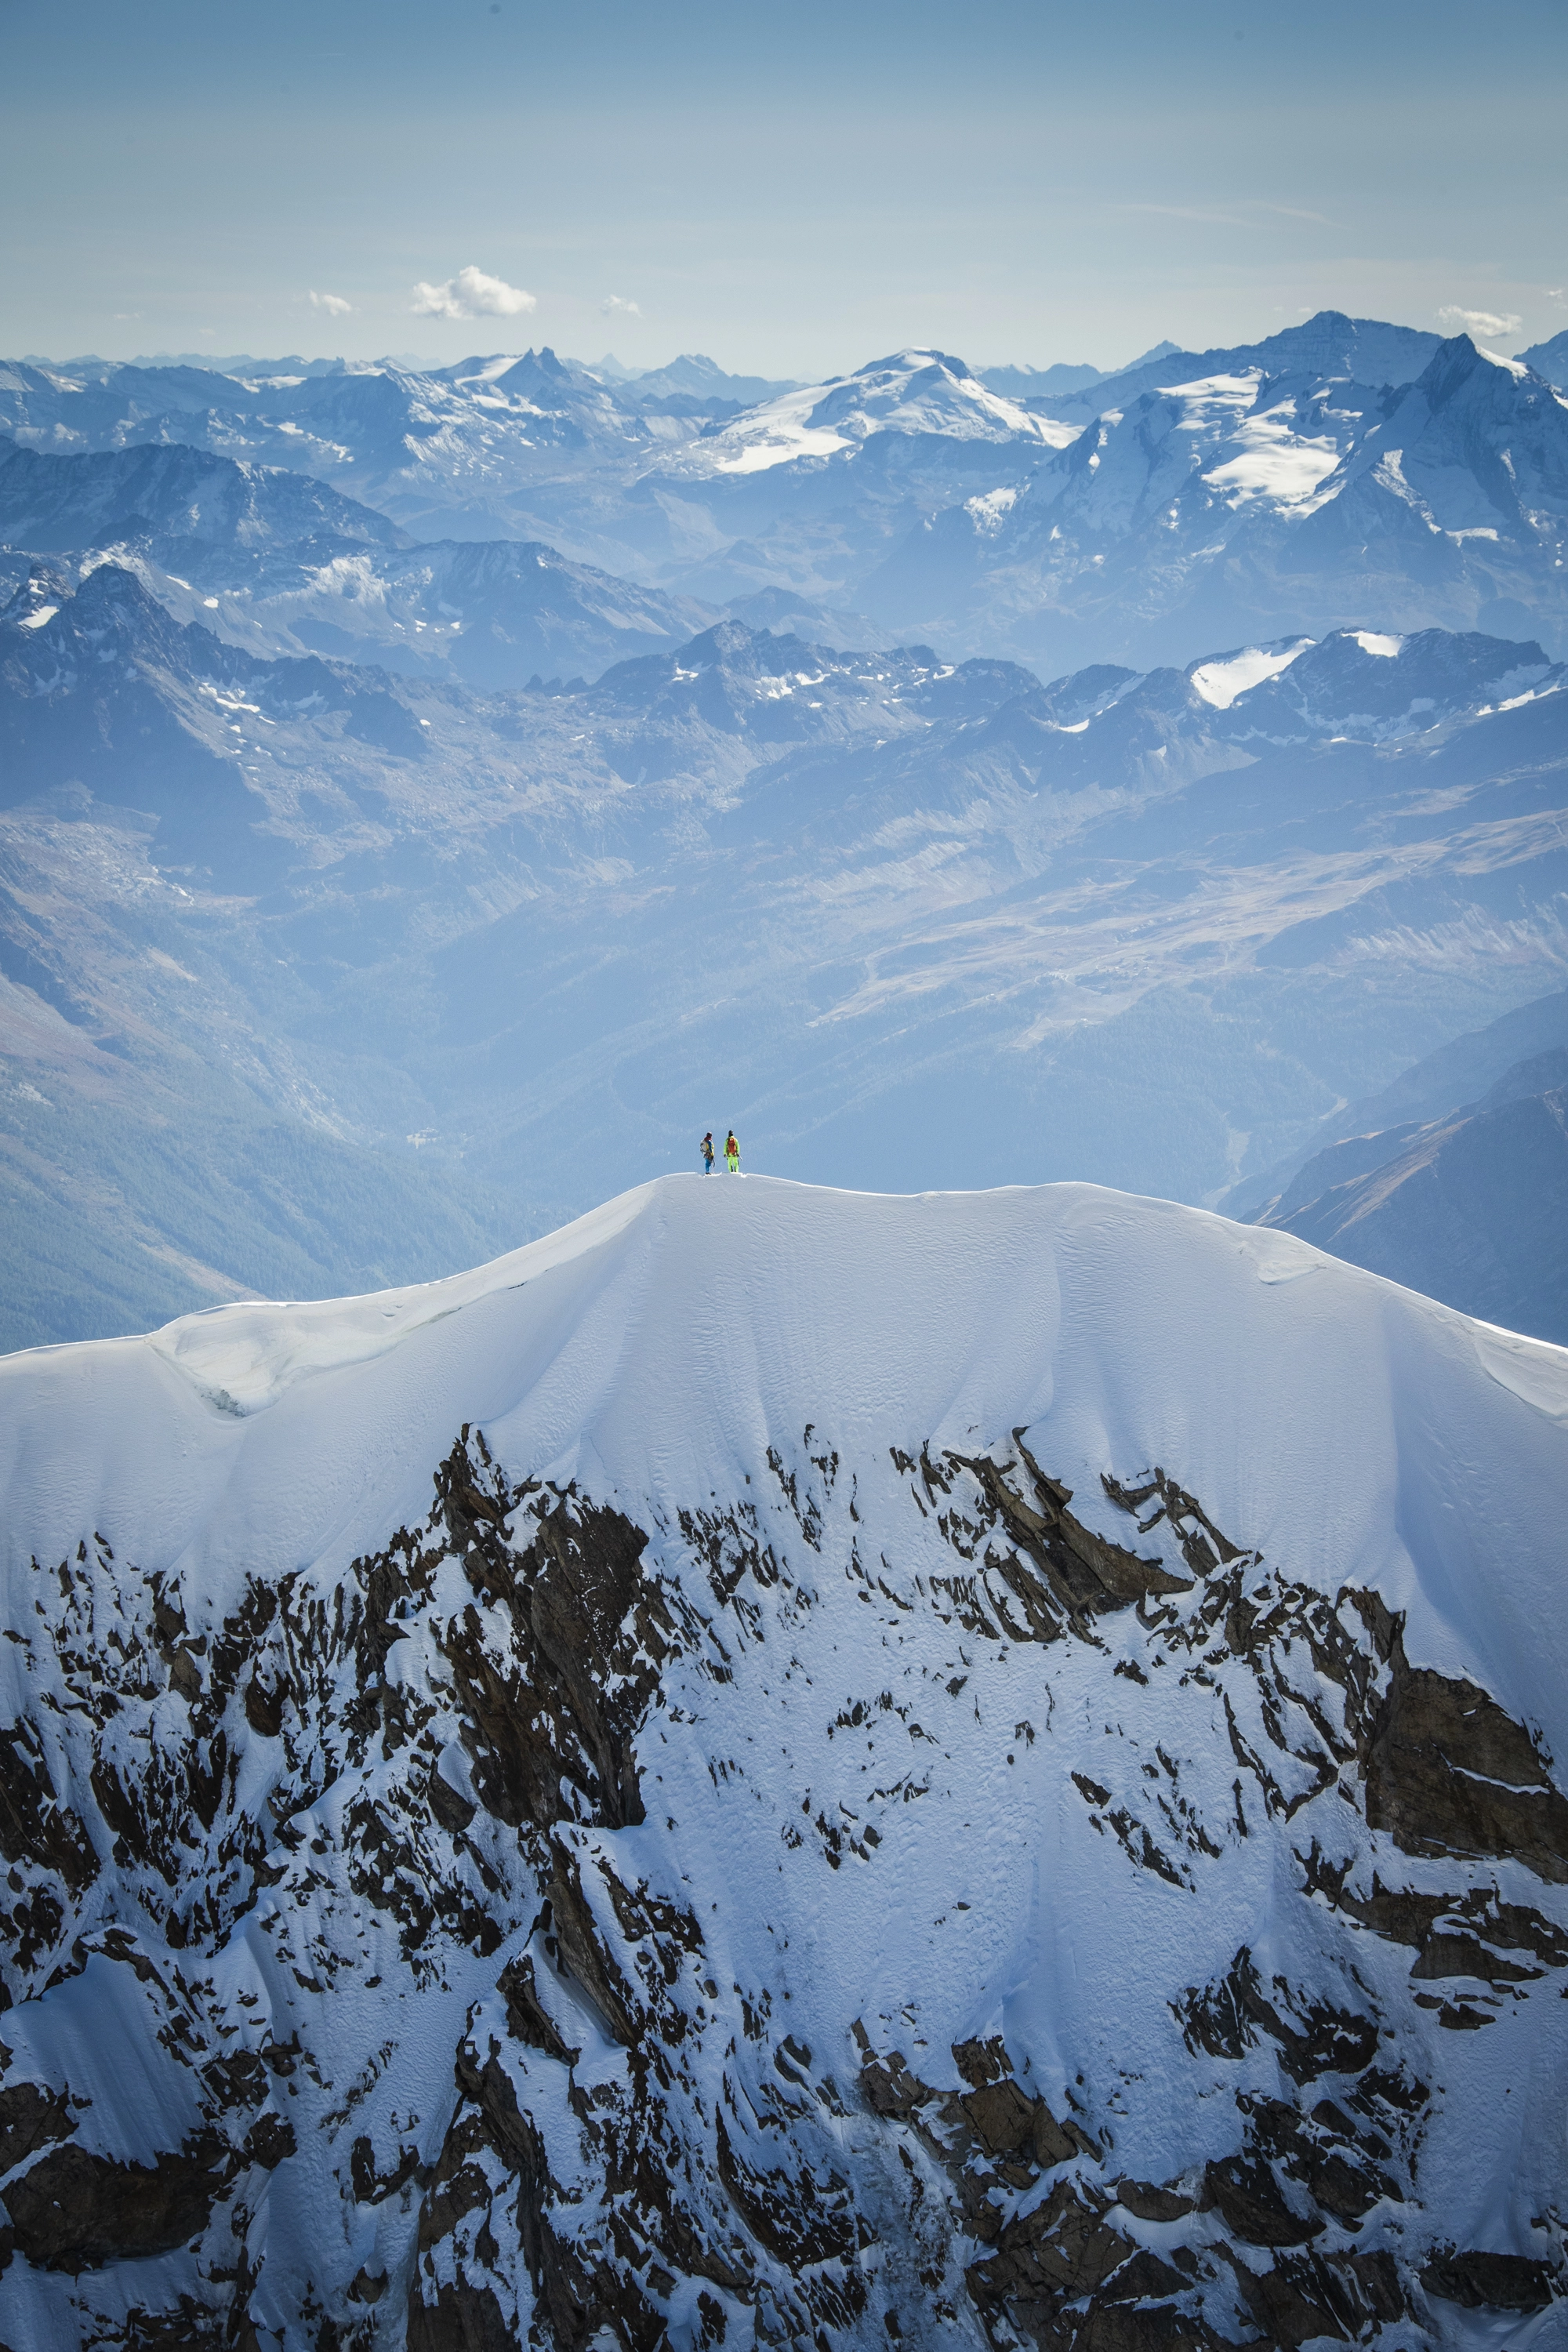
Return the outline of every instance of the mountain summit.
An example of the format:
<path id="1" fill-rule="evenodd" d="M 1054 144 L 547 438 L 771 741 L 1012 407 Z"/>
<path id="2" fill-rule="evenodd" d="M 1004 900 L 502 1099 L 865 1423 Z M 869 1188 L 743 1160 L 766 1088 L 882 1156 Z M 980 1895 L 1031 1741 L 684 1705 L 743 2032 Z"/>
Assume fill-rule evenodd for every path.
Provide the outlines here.
<path id="1" fill-rule="evenodd" d="M 948 443 L 1018 444 L 1031 450 L 1061 447 L 1078 436 L 1076 428 L 1054 424 L 990 387 L 960 360 L 937 351 L 906 350 L 859 368 L 851 375 L 789 391 L 750 410 L 683 455 L 678 470 L 694 475 L 750 473 L 805 460 L 852 455 L 881 435 L 919 442 L 933 438 Z"/>
<path id="2" fill-rule="evenodd" d="M 1553 1759 L 1568 1738 L 1556 1560 L 1568 1459 L 1568 1357 L 1439 1309 L 1278 1234 L 1080 1186 L 891 1200 L 695 1175 L 649 1185 L 471 1276 L 319 1307 L 233 1306 L 137 1339 L 15 1357 L 0 1364 L 5 1898 L 2 2335 L 14 2345 L 94 2342 L 412 2347 L 1052 2347 L 1510 2341 L 1562 2291 L 1559 2136 L 1568 2045 L 1568 1804 Z"/>
<path id="3" fill-rule="evenodd" d="M 1273 373 L 1241 351 L 1200 375 L 1173 371 L 1119 404 L 1097 385 L 1095 419 L 1019 486 L 998 468 L 995 485 L 923 521 L 857 590 L 867 609 L 887 623 L 967 646 L 973 633 L 1026 660 L 1070 658 L 1089 640 L 1103 656 L 1153 642 L 1173 657 L 1195 629 L 1210 643 L 1241 629 L 1473 627 L 1540 635 L 1554 652 L 1568 646 L 1568 401 L 1523 363 L 1481 351 L 1465 335 L 1439 344 L 1415 381 L 1382 388 L 1310 365 Z"/>

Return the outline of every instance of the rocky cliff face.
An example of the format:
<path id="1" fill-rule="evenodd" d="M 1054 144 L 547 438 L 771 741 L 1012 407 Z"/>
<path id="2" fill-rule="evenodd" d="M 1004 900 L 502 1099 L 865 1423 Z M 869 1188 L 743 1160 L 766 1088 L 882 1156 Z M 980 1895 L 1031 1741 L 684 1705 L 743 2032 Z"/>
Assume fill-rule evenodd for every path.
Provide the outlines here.
<path id="1" fill-rule="evenodd" d="M 1557 1350 L 1495 1339 L 1273 1235 L 1080 1189 L 898 1203 L 694 1178 L 661 1184 L 466 1282 L 321 1308 L 225 1310 L 140 1340 L 9 1360 L 0 1846 L 5 1861 L 0 2336 L 22 2343 L 268 2347 L 1055 2346 L 1549 2341 L 1560 2294 L 1568 1808 L 1548 1744 L 1560 1639 L 1540 1618 L 1563 1483 L 1568 1372 Z"/>

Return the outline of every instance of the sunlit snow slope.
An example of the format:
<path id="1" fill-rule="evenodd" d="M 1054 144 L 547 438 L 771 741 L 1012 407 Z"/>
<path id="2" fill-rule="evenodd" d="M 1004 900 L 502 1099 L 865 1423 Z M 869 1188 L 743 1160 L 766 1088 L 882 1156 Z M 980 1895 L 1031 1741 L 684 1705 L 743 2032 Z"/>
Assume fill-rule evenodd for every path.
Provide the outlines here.
<path id="1" fill-rule="evenodd" d="M 0 1362 L 5 1574 L 0 1847 L 6 1858 L 0 2337 L 7 2344 L 454 2347 L 871 2345 L 1559 2344 L 1568 1962 L 1564 1549 L 1568 1354 L 1479 1325 L 1269 1232 L 1082 1186 L 897 1199 L 699 1177 L 666 1179 L 460 1280 L 325 1306 L 225 1307 L 140 1339 L 34 1352 Z"/>

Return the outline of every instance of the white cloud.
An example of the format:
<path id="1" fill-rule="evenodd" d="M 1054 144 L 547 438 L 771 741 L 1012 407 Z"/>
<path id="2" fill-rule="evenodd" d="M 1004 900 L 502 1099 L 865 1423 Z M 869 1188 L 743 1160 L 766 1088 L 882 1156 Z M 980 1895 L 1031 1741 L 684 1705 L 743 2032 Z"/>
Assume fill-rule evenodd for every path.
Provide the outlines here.
<path id="1" fill-rule="evenodd" d="M 1521 320 L 1518 314 L 1504 314 L 1446 304 L 1436 312 L 1439 321 L 1452 334 L 1463 332 L 1487 339 L 1493 339 L 1509 334 L 1520 328 Z"/>
<path id="2" fill-rule="evenodd" d="M 415 299 L 411 307 L 416 314 L 454 320 L 484 316 L 509 317 L 531 312 L 536 307 L 535 296 L 469 265 L 439 286 L 420 281 L 414 288 Z"/>
<path id="3" fill-rule="evenodd" d="M 309 298 L 312 308 L 322 310 L 334 318 L 349 315 L 353 308 L 344 298 L 330 293 L 319 293 L 314 289 L 310 289 Z"/>
<path id="4" fill-rule="evenodd" d="M 641 319 L 640 306 L 635 301 L 626 299 L 612 294 L 600 304 L 601 315 L 618 314 Z"/>

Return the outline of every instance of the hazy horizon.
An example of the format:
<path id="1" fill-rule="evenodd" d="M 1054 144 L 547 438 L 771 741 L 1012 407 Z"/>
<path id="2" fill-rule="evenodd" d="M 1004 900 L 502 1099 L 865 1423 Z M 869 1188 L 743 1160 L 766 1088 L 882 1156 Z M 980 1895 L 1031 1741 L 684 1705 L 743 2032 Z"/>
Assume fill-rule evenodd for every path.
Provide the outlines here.
<path id="1" fill-rule="evenodd" d="M 410 353 L 446 365 L 473 351 L 538 345 L 642 369 L 700 350 L 731 372 L 813 378 L 910 344 L 958 352 L 973 364 L 1121 363 L 1166 336 L 1196 348 L 1253 340 L 1323 307 L 1430 328 L 1485 318 L 1510 350 L 1568 325 L 1561 154 L 1568 20 L 1544 0 L 1511 0 L 1477 25 L 1457 4 L 1352 11 L 1343 0 L 1270 21 L 1211 0 L 1176 19 L 1143 0 L 1084 16 L 995 0 L 965 16 L 871 0 L 851 13 L 803 0 L 789 20 L 701 0 L 663 17 L 609 0 L 551 19 L 505 0 L 469 0 L 432 20 L 403 1 L 346 0 L 328 16 L 287 0 L 258 17 L 166 0 L 151 19 L 87 0 L 37 10 L 2 0 L 7 58 L 0 184 L 15 235 L 5 279 L 9 350 L 117 357 L 163 352 Z"/>

